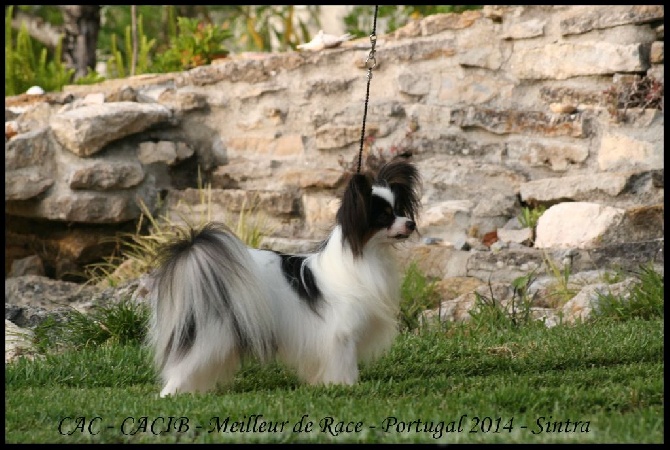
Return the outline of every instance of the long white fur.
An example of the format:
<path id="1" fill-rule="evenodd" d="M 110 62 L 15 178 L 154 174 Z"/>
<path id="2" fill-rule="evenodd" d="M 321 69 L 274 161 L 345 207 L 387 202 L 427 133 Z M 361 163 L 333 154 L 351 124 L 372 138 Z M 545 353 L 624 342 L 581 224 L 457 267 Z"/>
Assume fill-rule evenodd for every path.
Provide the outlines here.
<path id="1" fill-rule="evenodd" d="M 361 256 L 355 258 L 347 244 L 343 245 L 342 227 L 336 225 L 324 246 L 319 252 L 307 256 L 304 263 L 311 270 L 322 297 L 318 302 L 315 311 L 290 286 L 283 275 L 280 256 L 273 252 L 248 248 L 231 233 L 217 233 L 217 245 L 206 250 L 193 248 L 159 279 L 165 284 L 152 290 L 152 320 L 150 336 L 164 385 L 160 396 L 186 392 L 206 392 L 220 382 L 230 381 L 246 352 L 266 360 L 273 355 L 295 370 L 302 379 L 312 384 L 324 383 L 353 384 L 358 380 L 358 363 L 378 356 L 390 347 L 397 332 L 397 316 L 399 308 L 399 276 L 392 252 L 395 232 L 409 219 L 397 218 L 393 226 L 374 235 L 365 246 Z M 174 329 L 186 334 L 184 321 L 190 311 L 195 316 L 196 336 L 192 346 L 183 356 L 178 353 L 178 336 L 172 335 Z M 248 348 L 239 348 L 233 330 L 233 319 L 249 342 Z M 374 194 L 393 201 L 393 194 L 389 188 L 375 186 Z M 231 303 L 226 307 L 221 300 L 222 279 Z M 216 271 L 229 265 L 235 266 L 229 270 Z"/>

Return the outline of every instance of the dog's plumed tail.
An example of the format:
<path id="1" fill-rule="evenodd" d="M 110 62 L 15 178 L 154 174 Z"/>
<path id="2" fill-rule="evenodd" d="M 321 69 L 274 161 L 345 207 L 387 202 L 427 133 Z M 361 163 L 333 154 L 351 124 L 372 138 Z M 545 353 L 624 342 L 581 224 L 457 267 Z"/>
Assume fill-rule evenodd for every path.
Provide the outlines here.
<path id="1" fill-rule="evenodd" d="M 175 368 L 181 367 L 192 374 L 200 360 L 220 361 L 221 365 L 229 365 L 247 353 L 265 361 L 272 354 L 273 336 L 272 314 L 267 299 L 266 287 L 254 275 L 259 273 L 244 244 L 223 224 L 211 223 L 198 230 L 182 228 L 178 233 L 178 237 L 159 251 L 159 268 L 155 274 L 152 298 L 152 318 L 150 342 L 154 350 L 156 366 L 162 371 L 165 366 Z M 166 387 L 167 395 L 185 386 Z"/>

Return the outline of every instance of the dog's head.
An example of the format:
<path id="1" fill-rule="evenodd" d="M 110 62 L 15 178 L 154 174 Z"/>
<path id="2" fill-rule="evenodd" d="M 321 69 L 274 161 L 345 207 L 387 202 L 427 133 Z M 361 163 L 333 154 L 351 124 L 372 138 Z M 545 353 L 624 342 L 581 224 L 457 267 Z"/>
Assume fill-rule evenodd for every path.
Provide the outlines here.
<path id="1" fill-rule="evenodd" d="M 337 222 L 341 226 L 344 242 L 348 243 L 355 257 L 361 256 L 366 245 L 374 245 L 378 243 L 394 243 L 407 239 L 416 229 L 416 220 L 420 203 L 420 176 L 415 166 L 405 160 L 394 160 L 381 167 L 376 176 L 370 173 L 354 174 L 349 181 L 343 196 L 341 205 L 337 213 Z"/>

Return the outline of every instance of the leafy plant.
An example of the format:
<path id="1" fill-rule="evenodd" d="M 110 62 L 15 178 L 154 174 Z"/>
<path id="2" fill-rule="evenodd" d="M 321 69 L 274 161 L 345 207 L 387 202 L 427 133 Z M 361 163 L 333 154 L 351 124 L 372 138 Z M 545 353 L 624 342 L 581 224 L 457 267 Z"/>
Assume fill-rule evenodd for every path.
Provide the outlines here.
<path id="1" fill-rule="evenodd" d="M 178 35 L 170 38 L 170 47 L 164 52 L 158 55 L 152 66 L 152 71 L 161 73 L 186 70 L 209 63 L 215 58 L 225 56 L 230 52 L 222 43 L 233 35 L 224 27 L 205 23 L 197 19 L 182 17 L 178 17 Z"/>
<path id="2" fill-rule="evenodd" d="M 569 264 L 564 264 L 562 268 L 545 253 L 543 253 L 543 259 L 549 273 L 552 277 L 554 281 L 547 294 L 555 305 L 562 305 L 574 297 L 579 291 L 570 281 L 571 273 L 571 268 Z"/>
<path id="3" fill-rule="evenodd" d="M 102 76 L 95 71 L 88 68 L 87 74 L 85 76 L 81 77 L 73 82 L 77 85 L 87 85 L 99 83 L 107 79 L 103 76 Z"/>
<path id="4" fill-rule="evenodd" d="M 605 318 L 618 321 L 629 320 L 635 318 L 646 320 L 664 317 L 664 277 L 654 269 L 651 263 L 640 267 L 639 271 L 636 275 L 638 280 L 625 296 L 616 296 L 610 293 L 598 294 L 598 309 L 594 313 L 594 320 L 605 319 Z"/>
<path id="5" fill-rule="evenodd" d="M 116 35 L 111 35 L 111 57 L 107 62 L 110 76 L 117 78 L 123 78 L 130 74 L 130 61 L 132 53 L 132 47 L 131 26 L 126 26 L 124 34 L 124 53 L 118 48 Z M 135 76 L 149 72 L 150 60 L 150 53 L 156 43 L 156 39 L 149 40 L 144 31 L 143 18 L 141 14 L 138 17 L 138 49 L 137 64 L 135 70 Z"/>
<path id="6" fill-rule="evenodd" d="M 17 91 L 16 81 L 15 57 L 13 56 L 12 33 L 11 23 L 13 8 L 13 6 L 9 6 L 6 11 L 5 24 L 5 95 L 15 95 Z"/>
<path id="7" fill-rule="evenodd" d="M 413 331 L 419 328 L 421 323 L 420 318 L 421 313 L 428 309 L 435 307 L 439 300 L 439 295 L 437 291 L 435 281 L 431 281 L 426 275 L 421 272 L 416 262 L 414 260 L 406 269 L 401 286 L 400 319 L 400 326 L 402 331 Z"/>
<path id="8" fill-rule="evenodd" d="M 14 39 L 11 27 L 11 22 L 13 7 L 11 6 L 6 9 L 5 54 L 5 95 L 15 95 L 23 93 L 32 86 L 37 85 L 41 87 L 47 92 L 60 91 L 64 85 L 70 83 L 74 74 L 74 69 L 68 69 L 62 62 L 62 37 L 57 45 L 52 58 L 48 59 L 48 50 L 43 47 L 38 53 L 26 27 L 23 24 Z"/>
<path id="9" fill-rule="evenodd" d="M 40 56 L 40 60 L 35 84 L 41 86 L 46 92 L 61 91 L 64 86 L 70 83 L 75 72 L 75 69 L 68 69 L 62 62 L 62 38 L 56 48 L 52 59 L 47 62 L 47 50 L 43 49 Z"/>
<path id="10" fill-rule="evenodd" d="M 127 73 L 123 55 L 119 50 L 117 44 L 117 40 L 116 35 L 112 35 L 111 40 L 111 52 L 112 56 L 107 62 L 107 70 L 112 78 L 121 78 L 125 77 Z"/>
<path id="11" fill-rule="evenodd" d="M 529 292 L 529 288 L 535 279 L 534 272 L 518 277 L 512 281 L 512 285 L 513 291 L 512 300 L 510 304 L 511 309 L 510 318 L 514 327 L 518 327 L 532 321 L 531 308 L 534 298 Z"/>
<path id="12" fill-rule="evenodd" d="M 142 15 L 138 15 L 137 25 L 138 51 L 135 74 L 141 74 L 149 72 L 150 58 L 150 53 L 156 43 L 156 39 L 149 40 L 145 34 Z M 130 28 L 127 28 L 126 35 L 126 42 L 132 42 L 130 35 Z"/>
<path id="13" fill-rule="evenodd" d="M 74 309 L 64 318 L 57 320 L 51 316 L 34 328 L 34 340 L 35 348 L 43 354 L 50 350 L 74 349 L 75 350 L 91 346 L 97 346 L 108 343 L 117 345 L 140 344 L 145 340 L 149 310 L 146 304 L 134 302 L 129 299 L 122 299 L 121 301 L 112 303 L 108 305 L 96 307 L 89 313 L 83 313 Z"/>
<path id="14" fill-rule="evenodd" d="M 602 275 L 602 281 L 607 284 L 613 284 L 621 282 L 625 279 L 624 271 L 621 267 L 613 266 L 610 270 L 604 271 Z"/>
<path id="15" fill-rule="evenodd" d="M 517 217 L 520 224 L 524 227 L 531 228 L 535 228 L 540 217 L 546 210 L 545 206 L 540 205 L 540 206 L 533 208 L 527 207 L 523 207 L 521 213 Z"/>
<path id="16" fill-rule="evenodd" d="M 147 35 L 158 40 L 149 57 L 156 63 L 151 72 L 170 72 L 183 69 L 178 53 L 170 50 L 178 40 L 179 30 L 179 16 L 213 27 L 220 27 L 230 31 L 230 37 L 226 38 L 226 50 L 232 50 L 236 52 L 286 50 L 310 39 L 308 26 L 320 28 L 318 16 L 320 9 L 320 5 L 305 5 L 306 14 L 298 14 L 295 5 L 175 5 L 160 6 L 138 5 L 137 9 L 145 17 L 152 17 L 151 21 L 144 25 Z M 103 54 L 109 54 L 112 47 L 111 41 L 115 35 L 124 35 L 124 31 L 130 22 L 131 16 L 128 6 L 103 6 L 101 14 L 104 18 L 99 37 L 99 48 Z M 165 59 L 166 65 L 158 65 L 158 59 Z M 131 54 L 123 52 L 126 59 Z M 159 56 L 169 51 L 169 56 Z"/>
<path id="17" fill-rule="evenodd" d="M 234 33 L 236 46 L 241 50 L 264 51 L 278 50 L 283 51 L 294 48 L 300 43 L 309 41 L 311 37 L 307 26 L 311 24 L 317 28 L 321 27 L 319 20 L 320 5 L 306 5 L 305 8 L 307 12 L 305 20 L 301 15 L 296 13 L 295 5 L 241 5 L 235 7 L 229 14 L 226 21 Z"/>
<path id="18" fill-rule="evenodd" d="M 535 274 L 532 272 L 528 274 L 517 278 L 512 281 L 512 296 L 508 303 L 505 305 L 495 297 L 491 283 L 489 281 L 489 289 L 490 295 L 487 296 L 475 291 L 475 304 L 473 308 L 470 312 L 472 326 L 479 330 L 482 329 L 488 330 L 499 329 L 516 329 L 534 322 L 531 309 L 534 299 L 530 293 L 529 288 L 535 279 Z"/>

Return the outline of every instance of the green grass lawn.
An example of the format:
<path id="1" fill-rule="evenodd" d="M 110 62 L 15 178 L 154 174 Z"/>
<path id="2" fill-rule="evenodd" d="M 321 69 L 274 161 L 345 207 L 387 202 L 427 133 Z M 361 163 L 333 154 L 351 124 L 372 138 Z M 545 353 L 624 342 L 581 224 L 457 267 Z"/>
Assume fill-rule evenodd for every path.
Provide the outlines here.
<path id="1" fill-rule="evenodd" d="M 279 442 L 321 442 L 440 443 L 470 442 L 561 443 L 662 443 L 664 439 L 664 318 L 649 319 L 610 320 L 548 329 L 536 323 L 517 328 L 453 326 L 445 330 L 401 334 L 387 356 L 362 368 L 360 382 L 352 387 L 315 387 L 302 385 L 293 374 L 277 365 L 264 368 L 250 362 L 238 375 L 233 384 L 209 395 L 186 395 L 162 399 L 148 353 L 137 344 L 123 345 L 106 344 L 51 355 L 36 361 L 21 360 L 5 366 L 6 443 L 64 443 Z"/>

